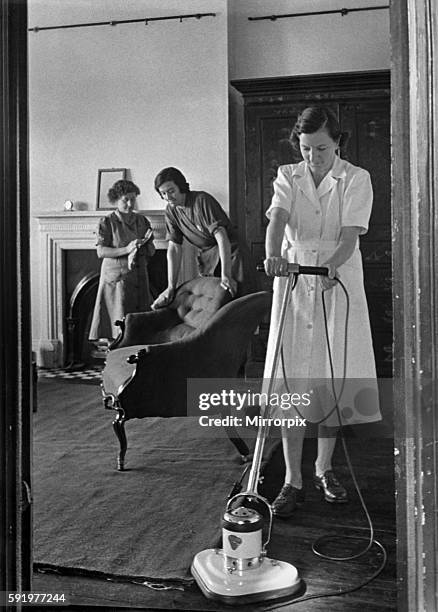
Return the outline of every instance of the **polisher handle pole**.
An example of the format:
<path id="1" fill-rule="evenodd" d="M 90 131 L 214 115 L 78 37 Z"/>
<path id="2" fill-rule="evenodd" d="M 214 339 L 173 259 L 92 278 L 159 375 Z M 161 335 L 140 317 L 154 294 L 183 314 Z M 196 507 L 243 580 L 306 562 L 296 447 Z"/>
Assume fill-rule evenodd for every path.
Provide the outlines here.
<path id="1" fill-rule="evenodd" d="M 272 365 L 268 380 L 268 388 L 265 397 L 270 398 L 271 396 L 279 361 L 289 300 L 294 286 L 295 277 L 297 274 L 328 275 L 328 268 L 324 267 L 310 266 L 301 266 L 295 263 L 288 263 L 288 277 L 286 286 L 283 297 L 280 313 L 277 337 L 275 343 Z M 270 405 L 262 404 L 261 409 L 261 416 L 264 417 L 259 427 L 254 452 L 253 458 L 246 491 L 256 493 L 260 476 L 261 467 L 264 445 L 270 429 L 269 420 L 271 409 Z M 264 270 L 263 264 L 257 266 L 257 270 Z"/>
<path id="2" fill-rule="evenodd" d="M 261 416 L 265 417 L 260 424 L 257 436 L 251 468 L 247 486 L 247 491 L 249 491 L 257 493 L 257 488 L 260 476 L 261 465 L 264 446 L 270 428 L 269 423 L 270 405 L 262 404 L 261 409 Z M 271 371 L 268 380 L 268 387 L 266 395 L 267 399 L 271 396 L 282 344 L 284 328 L 290 294 L 292 290 L 294 282 L 294 275 L 291 273 L 288 277 L 281 308 L 277 338 L 276 339 Z"/>

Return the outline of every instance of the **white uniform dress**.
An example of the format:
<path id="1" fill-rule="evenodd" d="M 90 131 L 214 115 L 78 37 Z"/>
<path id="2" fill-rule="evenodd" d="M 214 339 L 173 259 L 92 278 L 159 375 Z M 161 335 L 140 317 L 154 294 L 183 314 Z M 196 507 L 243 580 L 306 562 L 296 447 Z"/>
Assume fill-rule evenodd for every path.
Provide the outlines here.
<path id="1" fill-rule="evenodd" d="M 271 205 L 266 214 L 270 217 L 272 209 L 278 207 L 288 211 L 288 216 L 282 248 L 282 256 L 289 261 L 304 265 L 318 266 L 328 259 L 337 247 L 342 227 L 359 226 L 361 235 L 367 232 L 373 197 L 370 175 L 367 171 L 337 157 L 332 168 L 316 189 L 310 170 L 305 162 L 279 167 Z M 344 375 L 348 379 L 338 402 L 343 425 L 377 421 L 381 419 L 378 397 L 375 364 L 368 310 L 363 281 L 362 259 L 358 243 L 350 259 L 338 268 L 337 273 L 348 291 L 350 302 L 347 335 L 345 325 L 347 308 L 345 294 L 339 285 L 324 292 L 328 323 L 328 332 L 333 363 L 336 393 L 340 392 Z M 322 290 L 318 276 L 298 276 L 298 282 L 291 296 L 284 331 L 283 343 L 284 369 L 279 362 L 273 389 L 278 394 L 287 390 L 291 392 L 311 389 L 311 404 L 307 407 L 299 406 L 298 411 L 310 421 L 332 426 L 340 425 L 331 388 L 331 372 L 322 305 Z M 275 342 L 278 332 L 279 315 L 287 279 L 283 277 L 276 277 L 264 377 L 264 391 L 272 372 Z M 273 409 L 273 416 L 280 416 L 279 410 Z M 285 387 L 283 371 L 289 383 Z M 281 411 L 282 416 L 291 416 L 286 412 Z"/>

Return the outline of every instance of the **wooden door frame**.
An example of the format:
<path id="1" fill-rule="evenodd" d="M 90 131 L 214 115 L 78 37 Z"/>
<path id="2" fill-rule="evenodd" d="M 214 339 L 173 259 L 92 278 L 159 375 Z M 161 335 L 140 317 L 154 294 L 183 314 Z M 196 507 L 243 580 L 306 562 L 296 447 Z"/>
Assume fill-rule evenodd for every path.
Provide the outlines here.
<path id="1" fill-rule="evenodd" d="M 395 447 L 398 545 L 397 552 L 399 610 L 438 610 L 438 518 L 436 513 L 437 487 L 437 429 L 436 409 L 438 405 L 437 375 L 438 371 L 438 222 L 438 167 L 437 163 L 438 123 L 436 62 L 438 57 L 438 29 L 433 0 L 395 0 L 391 5 L 392 92 L 392 178 L 394 339 L 395 375 Z"/>
<path id="2" fill-rule="evenodd" d="M 0 277 L 1 281 L 0 304 L 0 496 L 0 591 L 25 591 L 31 588 L 31 419 L 32 413 L 31 362 L 30 287 L 28 166 L 28 100 L 27 77 L 27 0 L 3 0 L 0 4 L 0 117 L 2 136 L 0 155 Z"/>

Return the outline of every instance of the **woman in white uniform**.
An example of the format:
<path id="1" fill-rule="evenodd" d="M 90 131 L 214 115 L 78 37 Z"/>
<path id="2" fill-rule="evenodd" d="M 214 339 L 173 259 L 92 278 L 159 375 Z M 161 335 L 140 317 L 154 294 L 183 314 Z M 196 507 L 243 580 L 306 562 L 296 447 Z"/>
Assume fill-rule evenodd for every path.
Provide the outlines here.
<path id="1" fill-rule="evenodd" d="M 369 172 L 339 158 L 338 153 L 341 137 L 340 126 L 334 113 L 328 108 L 315 106 L 304 109 L 292 131 L 291 141 L 301 152 L 304 162 L 279 167 L 271 205 L 267 212 L 269 224 L 267 229 L 265 271 L 268 276 L 274 276 L 274 297 L 264 378 L 271 375 L 275 340 L 277 336 L 280 310 L 285 288 L 288 262 L 328 268 L 328 277 L 300 276 L 288 308 L 283 341 L 283 359 L 275 374 L 277 387 L 285 377 L 293 386 L 293 380 L 307 381 L 310 389 L 313 381 L 326 381 L 326 401 L 321 400 L 325 393 L 313 394 L 311 405 L 299 412 L 309 421 L 319 423 L 318 450 L 313 479 L 315 486 L 323 491 L 325 501 L 340 503 L 347 502 L 347 492 L 334 474 L 331 463 L 340 418 L 343 424 L 355 424 L 380 420 L 375 365 L 368 311 L 363 281 L 362 259 L 359 249 L 359 236 L 367 232 L 373 196 Z M 284 485 L 273 504 L 274 515 L 287 518 L 304 499 L 301 472 L 302 449 L 305 427 L 283 427 L 282 438 L 286 469 Z M 332 374 L 337 384 L 344 379 L 370 379 L 365 389 L 351 391 L 348 385 L 339 402 L 339 413 L 333 409 L 335 403 L 330 391 Z M 333 366 L 332 372 L 327 344 L 322 297 L 323 292 L 326 305 L 328 335 Z M 335 277 L 340 278 L 350 297 L 348 324 L 346 329 L 347 304 L 345 294 Z"/>

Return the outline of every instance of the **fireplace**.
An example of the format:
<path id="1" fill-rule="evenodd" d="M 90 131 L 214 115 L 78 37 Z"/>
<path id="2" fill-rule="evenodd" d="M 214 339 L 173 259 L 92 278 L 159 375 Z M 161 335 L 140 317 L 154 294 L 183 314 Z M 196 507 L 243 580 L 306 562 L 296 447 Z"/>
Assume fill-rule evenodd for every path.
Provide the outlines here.
<path id="1" fill-rule="evenodd" d="M 100 276 L 101 260 L 97 257 L 96 250 L 72 250 L 63 251 L 64 286 L 65 292 L 64 311 L 66 315 L 64 319 L 65 357 L 65 365 L 70 368 L 76 368 L 86 365 L 92 365 L 104 357 L 104 353 L 96 349 L 96 345 L 88 340 L 91 323 Z M 148 264 L 149 285 L 151 294 L 154 300 L 167 286 L 167 262 L 165 249 L 158 249 Z"/>
<path id="2" fill-rule="evenodd" d="M 86 338 L 89 327 L 90 311 L 94 305 L 101 262 L 97 258 L 95 246 L 96 241 L 94 233 L 99 219 L 103 214 L 99 211 L 73 211 L 38 214 L 43 281 L 40 297 L 40 311 L 41 335 L 37 342 L 38 365 L 45 367 L 63 367 L 73 361 L 80 362 L 88 359 Z M 150 280 L 152 292 L 156 294 L 166 285 L 166 261 L 165 254 L 167 247 L 165 236 L 164 211 L 160 210 L 138 211 L 146 214 L 152 225 L 157 253 L 152 259 L 149 266 Z M 196 275 L 194 251 L 189 245 L 184 245 L 185 250 L 180 278 L 180 283 Z"/>

